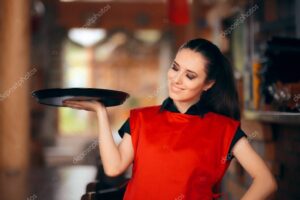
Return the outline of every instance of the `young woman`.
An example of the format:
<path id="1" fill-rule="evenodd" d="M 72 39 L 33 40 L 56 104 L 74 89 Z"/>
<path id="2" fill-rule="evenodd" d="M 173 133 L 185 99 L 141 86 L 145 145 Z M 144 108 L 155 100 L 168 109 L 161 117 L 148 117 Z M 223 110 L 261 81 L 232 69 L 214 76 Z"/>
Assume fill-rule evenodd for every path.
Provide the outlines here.
<path id="1" fill-rule="evenodd" d="M 130 117 L 124 124 L 119 131 L 122 137 L 121 144 L 115 145 L 112 135 L 106 109 L 101 103 L 94 101 L 90 102 L 66 101 L 65 105 L 72 108 L 93 111 L 97 114 L 99 126 L 99 148 L 101 158 L 106 174 L 110 176 L 117 176 L 126 170 L 131 163 L 133 163 L 132 177 L 127 186 L 124 199 L 129 200 L 151 199 L 166 200 L 182 199 L 193 200 L 206 200 L 219 197 L 213 192 L 219 184 L 230 163 L 234 156 L 244 168 L 253 178 L 253 182 L 251 186 L 241 199 L 246 200 L 256 200 L 265 199 L 276 190 L 277 186 L 276 182 L 265 163 L 252 148 L 248 142 L 245 134 L 240 128 L 240 113 L 238 105 L 238 96 L 235 86 L 232 68 L 226 59 L 215 45 L 205 39 L 192 39 L 181 46 L 167 74 L 169 97 L 160 105 L 131 109 Z"/>

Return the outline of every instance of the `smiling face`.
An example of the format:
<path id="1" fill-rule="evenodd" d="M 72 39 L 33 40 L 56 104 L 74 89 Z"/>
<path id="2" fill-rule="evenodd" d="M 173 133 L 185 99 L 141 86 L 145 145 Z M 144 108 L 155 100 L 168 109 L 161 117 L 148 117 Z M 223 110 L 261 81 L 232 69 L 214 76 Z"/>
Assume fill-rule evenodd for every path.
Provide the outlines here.
<path id="1" fill-rule="evenodd" d="M 214 81 L 205 82 L 206 78 L 205 66 L 207 62 L 205 58 L 201 54 L 186 48 L 179 50 L 168 72 L 168 89 L 169 95 L 174 101 L 183 102 L 189 102 L 193 103 L 197 102 L 200 98 L 201 94 L 204 90 L 208 90 L 214 83 Z"/>

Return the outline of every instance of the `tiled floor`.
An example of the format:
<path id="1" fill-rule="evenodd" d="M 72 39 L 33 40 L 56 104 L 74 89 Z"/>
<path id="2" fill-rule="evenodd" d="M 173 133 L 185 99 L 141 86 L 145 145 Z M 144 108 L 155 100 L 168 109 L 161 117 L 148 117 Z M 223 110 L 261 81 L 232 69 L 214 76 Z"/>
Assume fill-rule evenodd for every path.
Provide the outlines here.
<path id="1" fill-rule="evenodd" d="M 92 166 L 82 166 L 78 165 L 76 166 L 69 166 L 59 167 L 43 168 L 32 170 L 28 174 L 23 174 L 15 172 L 5 173 L 6 174 L 1 173 L 0 192 L 0 199 L 3 200 L 80 200 L 81 196 L 85 193 L 86 184 L 96 179 L 96 167 Z"/>

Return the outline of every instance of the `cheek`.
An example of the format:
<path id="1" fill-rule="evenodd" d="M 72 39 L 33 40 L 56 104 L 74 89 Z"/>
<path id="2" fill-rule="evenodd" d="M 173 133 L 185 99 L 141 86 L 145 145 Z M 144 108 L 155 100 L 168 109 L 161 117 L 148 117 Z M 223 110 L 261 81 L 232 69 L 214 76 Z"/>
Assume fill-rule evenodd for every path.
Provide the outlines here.
<path id="1" fill-rule="evenodd" d="M 187 88 L 191 91 L 193 91 L 198 92 L 202 90 L 203 86 L 202 82 L 200 81 L 196 81 L 197 80 L 193 81 L 186 81 L 185 84 Z"/>
<path id="2" fill-rule="evenodd" d="M 173 79 L 173 78 L 175 75 L 175 71 L 174 71 L 170 69 L 169 69 L 167 74 L 168 80 Z"/>

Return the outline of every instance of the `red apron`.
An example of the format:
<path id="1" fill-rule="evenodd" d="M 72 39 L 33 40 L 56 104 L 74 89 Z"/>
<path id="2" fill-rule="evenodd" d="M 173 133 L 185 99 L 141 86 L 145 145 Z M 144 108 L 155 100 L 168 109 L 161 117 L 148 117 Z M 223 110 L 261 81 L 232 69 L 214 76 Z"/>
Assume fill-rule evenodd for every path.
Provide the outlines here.
<path id="1" fill-rule="evenodd" d="M 240 122 L 219 114 L 209 112 L 202 118 L 196 115 L 191 115 L 166 111 L 159 112 L 160 106 L 153 106 L 134 109 L 130 111 L 130 129 L 134 151 L 134 159 L 132 173 L 132 177 L 128 183 L 124 197 L 125 200 L 210 200 L 214 198 L 213 190 L 220 182 L 230 162 L 226 161 L 227 156 L 231 142 Z"/>

